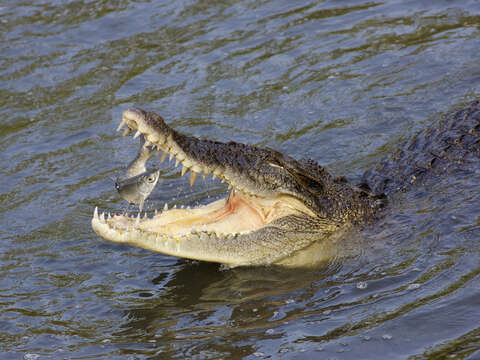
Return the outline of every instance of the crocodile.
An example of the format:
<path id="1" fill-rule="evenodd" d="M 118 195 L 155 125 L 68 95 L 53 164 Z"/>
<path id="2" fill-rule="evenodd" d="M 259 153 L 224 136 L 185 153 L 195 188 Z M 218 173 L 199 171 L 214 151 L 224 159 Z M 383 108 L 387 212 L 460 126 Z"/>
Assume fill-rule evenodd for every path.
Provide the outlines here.
<path id="1" fill-rule="evenodd" d="M 220 263 L 230 266 L 277 264 L 287 266 L 300 266 L 306 254 L 315 254 L 322 260 L 328 259 L 331 239 L 350 229 L 372 223 L 383 214 L 394 193 L 459 167 L 467 171 L 472 162 L 478 162 L 480 155 L 480 102 L 475 101 L 453 112 L 428 128 L 416 134 L 397 151 L 366 172 L 360 184 L 353 185 L 343 177 L 334 177 L 314 160 L 308 159 L 298 160 L 269 148 L 233 142 L 222 142 L 185 135 L 168 126 L 159 114 L 137 108 L 124 110 L 118 130 L 125 127 L 124 135 L 135 130 L 135 136 L 144 135 L 148 146 L 162 152 L 161 161 L 168 155 L 176 160 L 176 166 L 182 165 L 181 176 L 190 172 L 190 185 L 194 183 L 199 174 L 210 174 L 226 182 L 231 190 L 226 198 L 189 209 L 165 209 L 159 213 L 141 218 L 124 214 L 100 214 L 95 207 L 91 225 L 96 234 L 110 241 L 129 244 L 162 253 L 179 257 Z"/>

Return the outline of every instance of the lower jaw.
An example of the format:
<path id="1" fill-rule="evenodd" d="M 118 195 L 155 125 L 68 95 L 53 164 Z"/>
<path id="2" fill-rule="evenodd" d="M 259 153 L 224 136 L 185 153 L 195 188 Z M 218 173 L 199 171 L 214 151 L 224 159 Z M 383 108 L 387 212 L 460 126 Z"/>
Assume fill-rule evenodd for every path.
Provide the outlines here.
<path id="1" fill-rule="evenodd" d="M 268 265 L 275 264 L 287 267 L 316 267 L 335 256 L 335 249 L 330 241 L 318 241 L 318 235 L 310 232 L 289 239 L 287 235 L 274 232 L 268 235 L 268 239 L 275 238 L 278 247 L 270 247 L 274 243 L 261 241 L 263 229 L 250 233 L 234 235 L 200 231 L 196 231 L 190 234 L 178 235 L 169 235 L 133 227 L 129 229 L 112 228 L 101 216 L 96 215 L 92 220 L 92 228 L 99 235 L 105 239 L 113 242 L 127 244 L 168 255 L 196 260 L 215 262 L 224 264 L 230 267 L 250 265 Z"/>

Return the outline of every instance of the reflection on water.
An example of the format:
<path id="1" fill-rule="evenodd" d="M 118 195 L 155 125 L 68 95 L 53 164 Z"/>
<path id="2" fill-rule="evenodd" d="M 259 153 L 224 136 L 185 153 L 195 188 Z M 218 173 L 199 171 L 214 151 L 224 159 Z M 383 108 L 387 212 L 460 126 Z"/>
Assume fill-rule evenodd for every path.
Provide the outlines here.
<path id="1" fill-rule="evenodd" d="M 186 358 L 333 358 L 337 359 L 479 357 L 479 308 L 479 169 L 473 169 L 468 175 L 435 179 L 406 193 L 396 194 L 385 217 L 369 227 L 352 232 L 336 243 L 335 258 L 315 269 L 289 270 L 278 268 L 225 269 L 217 265 L 181 260 L 103 241 L 90 230 L 90 218 L 95 204 L 109 210 L 125 209 L 109 179 L 120 173 L 136 151 L 136 142 L 114 134 L 122 109 L 134 105 L 155 110 L 183 132 L 223 140 L 233 140 L 272 147 L 295 157 L 312 157 L 335 173 L 357 181 L 363 172 L 413 134 L 453 109 L 479 96 L 480 76 L 479 48 L 480 4 L 474 1 L 340 2 L 241 1 L 223 2 L 198 1 L 152 2 L 47 0 L 35 3 L 7 1 L 0 5 L 0 112 L 3 116 L 0 134 L 0 280 L 0 357 L 33 359 L 54 358 L 147 358 L 152 356 Z M 207 201 L 227 191 L 222 183 L 198 180 L 192 189 L 175 170 L 162 167 L 163 180 L 146 206 L 151 209 L 168 204 L 190 205 Z"/>

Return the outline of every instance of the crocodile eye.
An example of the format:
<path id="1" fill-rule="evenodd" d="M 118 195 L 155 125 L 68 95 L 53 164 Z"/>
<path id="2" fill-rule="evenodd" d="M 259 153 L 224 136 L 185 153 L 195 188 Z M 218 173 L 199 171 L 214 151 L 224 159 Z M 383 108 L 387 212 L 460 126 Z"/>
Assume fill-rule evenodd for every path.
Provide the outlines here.
<path id="1" fill-rule="evenodd" d="M 149 176 L 147 179 L 147 181 L 151 183 L 154 182 L 155 178 L 153 176 Z"/>

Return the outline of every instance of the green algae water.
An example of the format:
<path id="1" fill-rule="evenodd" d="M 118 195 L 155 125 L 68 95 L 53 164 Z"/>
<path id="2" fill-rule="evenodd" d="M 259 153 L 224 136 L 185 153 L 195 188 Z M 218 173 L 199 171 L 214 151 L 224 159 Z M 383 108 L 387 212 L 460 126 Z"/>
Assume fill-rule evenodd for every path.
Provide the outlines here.
<path id="1" fill-rule="evenodd" d="M 273 148 L 297 158 L 312 157 L 334 174 L 358 182 L 363 172 L 401 145 L 411 135 L 480 96 L 480 3 L 476 1 L 205 1 L 1 1 L 0 6 L 0 359 L 9 359 L 343 359 L 480 359 L 480 164 L 469 173 L 435 179 L 408 192 L 395 194 L 385 216 L 371 226 L 336 240 L 336 257 L 317 269 L 287 270 L 271 267 L 226 269 L 216 264 L 192 262 L 105 241 L 94 234 L 89 225 L 95 205 L 112 212 L 132 209 L 119 197 L 110 178 L 116 178 L 137 153 L 138 141 L 115 134 L 123 110 L 133 105 L 156 111 L 181 132 L 224 141 L 232 140 Z M 173 166 L 161 165 L 161 181 L 145 204 L 146 209 L 200 204 L 227 192 L 225 183 L 199 179 L 192 188 Z"/>

